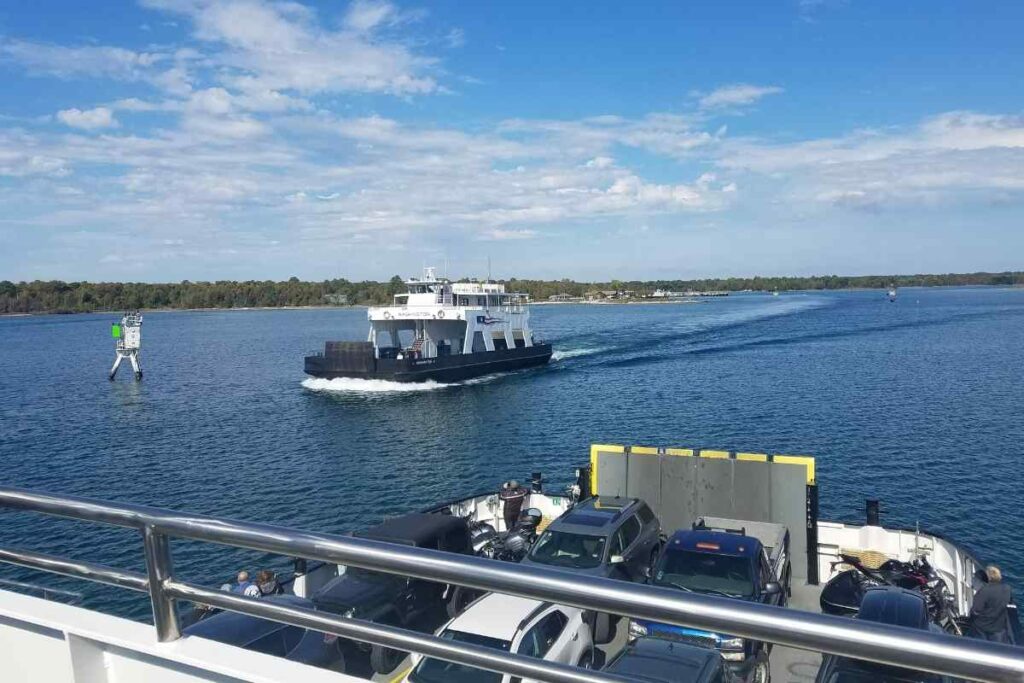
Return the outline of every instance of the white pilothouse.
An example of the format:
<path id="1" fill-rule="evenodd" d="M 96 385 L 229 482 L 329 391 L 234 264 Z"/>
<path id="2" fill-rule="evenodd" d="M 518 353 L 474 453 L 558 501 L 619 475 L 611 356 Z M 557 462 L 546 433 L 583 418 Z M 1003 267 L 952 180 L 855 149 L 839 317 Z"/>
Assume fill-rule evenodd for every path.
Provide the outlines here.
<path id="1" fill-rule="evenodd" d="M 305 357 L 306 374 L 325 378 L 348 377 L 405 381 L 456 381 L 486 374 L 545 364 L 551 357 L 551 346 L 536 340 L 530 326 L 528 297 L 525 293 L 507 292 L 503 284 L 489 281 L 453 282 L 437 277 L 433 268 L 426 268 L 422 278 L 411 278 L 405 282 L 406 292 L 395 295 L 392 305 L 368 308 L 370 327 L 367 342 L 327 342 L 324 353 Z"/>

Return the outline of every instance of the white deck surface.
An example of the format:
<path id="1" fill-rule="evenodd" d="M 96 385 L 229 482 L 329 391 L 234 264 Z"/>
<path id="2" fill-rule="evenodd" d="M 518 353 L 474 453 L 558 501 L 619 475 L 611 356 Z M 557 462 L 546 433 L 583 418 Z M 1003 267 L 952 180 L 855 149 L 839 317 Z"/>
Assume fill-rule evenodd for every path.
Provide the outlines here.
<path id="1" fill-rule="evenodd" d="M 0 590 L 0 680 L 4 683 L 279 683 L 283 681 L 300 681 L 304 683 L 359 683 L 359 679 L 194 637 L 187 637 L 168 643 L 158 643 L 152 626 L 38 598 Z"/>

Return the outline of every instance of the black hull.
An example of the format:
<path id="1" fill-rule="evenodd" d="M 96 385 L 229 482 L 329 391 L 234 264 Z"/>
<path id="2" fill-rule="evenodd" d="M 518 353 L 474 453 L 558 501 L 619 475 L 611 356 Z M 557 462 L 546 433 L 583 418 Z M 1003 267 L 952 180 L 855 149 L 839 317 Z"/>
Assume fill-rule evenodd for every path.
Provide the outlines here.
<path id="1" fill-rule="evenodd" d="M 444 383 L 456 382 L 495 373 L 512 371 L 546 364 L 551 359 L 552 349 L 550 344 L 539 344 L 529 347 L 445 356 L 423 359 L 410 358 L 400 359 L 353 359 L 349 357 L 326 355 L 306 356 L 305 361 L 305 373 L 314 377 L 329 379 L 344 378 L 375 379 L 402 382 L 421 382 L 432 381 Z"/>

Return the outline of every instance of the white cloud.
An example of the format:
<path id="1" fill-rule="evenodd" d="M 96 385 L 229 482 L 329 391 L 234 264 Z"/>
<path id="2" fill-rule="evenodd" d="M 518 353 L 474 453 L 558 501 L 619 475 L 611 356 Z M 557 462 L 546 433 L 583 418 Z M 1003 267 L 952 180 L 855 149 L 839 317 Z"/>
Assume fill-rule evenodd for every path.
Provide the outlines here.
<path id="1" fill-rule="evenodd" d="M 510 230 L 506 229 L 495 228 L 485 231 L 479 235 L 478 239 L 494 241 L 502 241 L 532 239 L 537 237 L 537 231 L 529 229 Z"/>
<path id="2" fill-rule="evenodd" d="M 416 53 L 401 42 L 378 35 L 380 28 L 397 22 L 401 15 L 388 3 L 357 2 L 351 5 L 340 30 L 332 31 L 320 24 L 312 10 L 295 3 L 273 3 L 260 0 L 229 0 L 222 2 L 203 0 L 143 0 L 147 6 L 187 15 L 193 22 L 196 38 L 224 49 L 210 57 L 225 70 L 221 75 L 227 83 L 242 77 L 248 79 L 253 86 L 266 91 L 296 91 L 307 94 L 350 91 L 379 92 L 407 95 L 436 92 L 439 87 L 431 74 L 437 60 Z"/>
<path id="3" fill-rule="evenodd" d="M 0 57 L 22 64 L 32 73 L 48 74 L 64 78 L 80 76 L 103 76 L 125 80 L 138 80 L 145 71 L 160 59 L 159 55 L 137 52 L 117 47 L 101 46 L 72 47 L 19 40 L 9 40 L 0 45 Z"/>
<path id="4" fill-rule="evenodd" d="M 352 30 L 362 32 L 368 32 L 378 27 L 396 14 L 395 7 L 389 2 L 374 2 L 366 0 L 354 0 L 350 5 L 345 17 L 345 25 Z"/>
<path id="5" fill-rule="evenodd" d="M 119 125 L 110 108 L 104 107 L 98 107 L 93 109 L 85 110 L 74 108 L 62 110 L 57 113 L 57 118 L 67 126 L 88 130 L 117 127 Z"/>
<path id="6" fill-rule="evenodd" d="M 788 180 L 794 199 L 849 208 L 876 208 L 895 203 L 938 204 L 988 197 L 1004 198 L 1006 192 L 1024 192 L 1024 117 L 955 111 L 928 118 L 908 129 L 856 131 L 844 136 L 776 145 L 762 140 L 743 139 L 722 143 L 719 153 L 718 165 L 731 170 L 742 170 Z"/>
<path id="7" fill-rule="evenodd" d="M 783 88 L 775 86 L 759 86 L 739 83 L 720 87 L 700 97 L 698 103 L 701 109 L 715 109 L 750 105 L 768 95 L 783 93 Z"/>

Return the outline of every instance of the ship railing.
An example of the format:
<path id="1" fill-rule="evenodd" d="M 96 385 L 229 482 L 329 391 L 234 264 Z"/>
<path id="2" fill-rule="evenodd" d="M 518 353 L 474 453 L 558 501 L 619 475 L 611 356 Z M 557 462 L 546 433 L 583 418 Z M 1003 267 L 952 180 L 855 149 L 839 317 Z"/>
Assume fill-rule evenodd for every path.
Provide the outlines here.
<path id="1" fill-rule="evenodd" d="M 80 593 L 35 583 L 0 578 L 0 590 L 9 589 L 13 591 L 30 595 L 37 595 L 47 600 L 62 602 L 73 605 L 80 604 L 85 597 Z"/>
<path id="2" fill-rule="evenodd" d="M 995 682 L 1024 681 L 1024 650 L 1009 645 L 736 600 L 577 574 L 565 570 L 527 567 L 506 562 L 357 538 L 79 497 L 53 494 L 12 487 L 0 487 L 0 506 L 133 529 L 140 532 L 146 567 L 146 574 L 20 549 L 0 548 L 0 561 L 142 592 L 149 593 L 157 639 L 165 643 L 182 637 L 175 602 L 182 600 L 510 675 L 555 683 L 608 683 L 625 680 L 616 676 L 458 642 L 387 625 L 259 600 L 185 582 L 175 577 L 169 539 L 188 539 L 360 568 L 441 583 L 526 597 L 603 613 L 694 628 L 960 678 Z"/>

